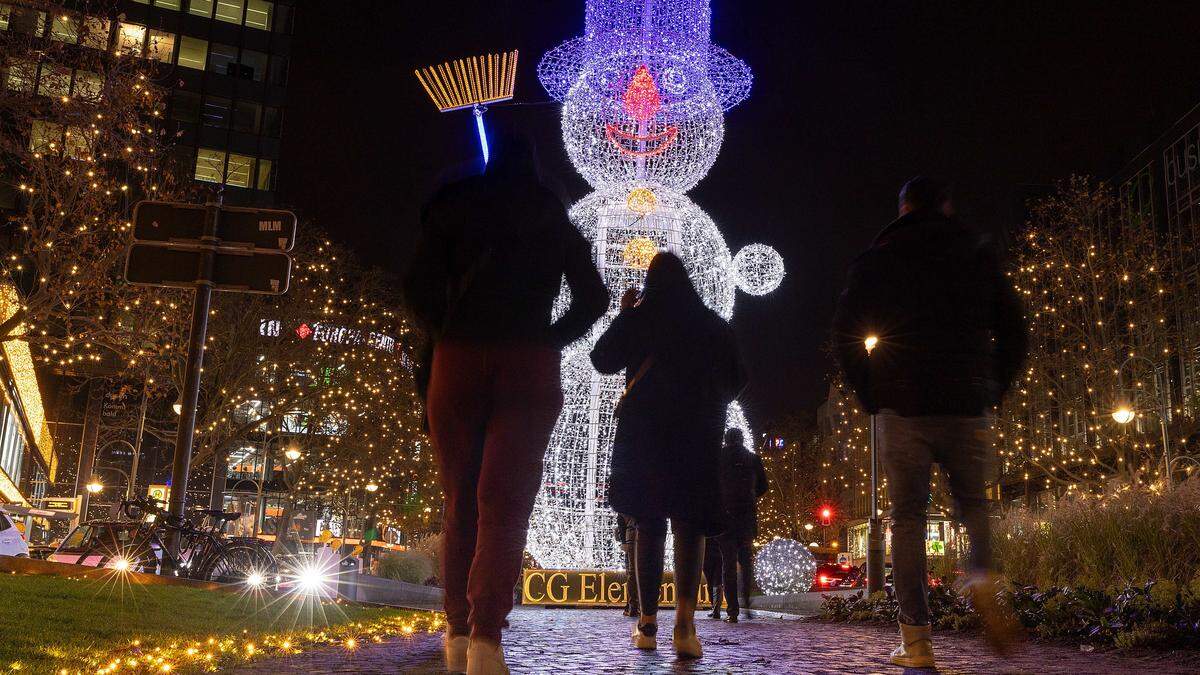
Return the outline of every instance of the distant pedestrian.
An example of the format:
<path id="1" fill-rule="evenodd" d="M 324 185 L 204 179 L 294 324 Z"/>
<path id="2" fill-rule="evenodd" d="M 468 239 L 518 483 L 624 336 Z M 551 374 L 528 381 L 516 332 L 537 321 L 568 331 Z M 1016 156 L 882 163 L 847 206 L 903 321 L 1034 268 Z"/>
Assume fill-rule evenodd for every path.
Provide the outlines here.
<path id="1" fill-rule="evenodd" d="M 723 590 L 721 585 L 723 577 L 722 566 L 722 559 L 718 537 L 706 537 L 703 571 L 709 592 L 709 596 L 712 606 L 709 616 L 714 619 L 721 619 L 720 611 L 723 600 Z"/>
<path id="2" fill-rule="evenodd" d="M 625 559 L 626 575 L 626 604 L 623 612 L 625 616 L 634 617 L 639 616 L 639 607 L 636 575 L 635 570 L 635 552 L 636 528 L 633 519 L 621 514 L 617 514 L 615 537 L 622 550 Z"/>
<path id="3" fill-rule="evenodd" d="M 718 481 L 722 437 L 728 405 L 742 389 L 745 380 L 732 331 L 726 323 L 703 303 L 678 256 L 661 252 L 650 263 L 642 296 L 630 291 L 622 299 L 622 310 L 591 352 L 592 363 L 601 373 L 627 372 L 627 391 L 618 406 L 609 494 L 610 503 L 618 511 L 634 518 L 637 527 L 636 562 L 641 615 L 632 635 L 635 647 L 642 649 L 656 649 L 658 596 L 662 577 L 668 520 L 673 531 L 677 606 L 673 645 L 680 657 L 697 658 L 703 653 L 694 622 L 706 537 L 723 531 L 725 516 L 711 489 Z"/>
<path id="4" fill-rule="evenodd" d="M 560 349 L 581 337 L 608 307 L 610 297 L 592 260 L 590 245 L 571 224 L 562 203 L 538 181 L 532 143 L 515 135 L 498 134 L 493 140 L 494 155 L 484 174 L 443 187 L 424 209 L 421 233 L 404 286 L 409 308 L 436 342 L 429 370 L 426 413 L 445 497 L 445 534 L 442 577 L 445 587 L 447 669 L 474 674 L 508 673 L 499 640 L 513 603 L 513 588 L 520 573 L 530 514 L 542 481 L 544 453 L 563 400 L 560 384 Z M 551 321 L 552 307 L 565 277 L 572 302 L 561 318 Z"/>
<path id="5" fill-rule="evenodd" d="M 837 355 L 847 378 L 866 410 L 875 416 L 878 453 L 887 478 L 891 502 L 893 571 L 902 643 L 891 655 L 894 664 L 909 667 L 934 667 L 928 604 L 925 537 L 931 466 L 936 461 L 946 475 L 959 520 L 966 526 L 971 544 L 965 588 L 982 617 L 993 647 L 1001 652 L 1015 634 L 1014 622 L 996 604 L 985 485 L 996 453 L 989 440 L 989 414 L 1018 377 L 1028 344 L 1020 300 L 1004 273 L 999 254 L 989 239 L 956 219 L 945 185 L 921 176 L 906 183 L 900 194 L 900 217 L 885 228 L 868 251 L 854 263 L 834 321 Z"/>
<path id="6" fill-rule="evenodd" d="M 749 600 L 754 581 L 752 558 L 752 544 L 758 532 L 757 517 L 757 502 L 768 490 L 767 476 L 760 457 L 745 447 L 743 432 L 738 429 L 730 429 L 726 432 L 723 450 L 720 485 L 722 502 L 728 514 L 728 527 L 718 538 L 723 566 L 723 584 L 725 597 L 727 622 L 738 623 L 741 605 L 749 607 Z"/>

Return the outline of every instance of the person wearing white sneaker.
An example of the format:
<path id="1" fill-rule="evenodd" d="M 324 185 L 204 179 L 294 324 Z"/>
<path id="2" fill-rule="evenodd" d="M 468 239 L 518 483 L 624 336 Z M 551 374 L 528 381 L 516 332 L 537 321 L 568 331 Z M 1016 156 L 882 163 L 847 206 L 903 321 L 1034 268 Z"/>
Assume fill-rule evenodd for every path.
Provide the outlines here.
<path id="1" fill-rule="evenodd" d="M 484 638 L 476 638 L 472 637 L 469 642 L 467 653 L 467 675 L 509 675 L 510 672 L 505 662 L 503 650 L 500 644 Z"/>
<path id="2" fill-rule="evenodd" d="M 467 673 L 467 659 L 469 640 L 466 636 L 452 636 L 447 633 L 445 636 L 444 647 L 444 652 L 447 672 L 452 673 Z"/>
<path id="3" fill-rule="evenodd" d="M 630 288 L 621 299 L 621 311 L 590 352 L 592 363 L 603 374 L 626 373 L 627 387 L 615 411 L 618 421 L 614 441 L 608 497 L 613 508 L 635 522 L 635 567 L 641 615 L 631 637 L 635 648 L 656 649 L 658 599 L 662 580 L 668 520 L 673 530 L 677 608 L 672 644 L 680 658 L 698 658 L 703 653 L 693 619 L 699 595 L 706 536 L 715 536 L 727 527 L 727 514 L 711 488 L 718 485 L 722 439 L 728 406 L 745 386 L 745 375 L 730 326 L 704 304 L 679 257 L 664 251 L 650 261 L 643 293 Z"/>

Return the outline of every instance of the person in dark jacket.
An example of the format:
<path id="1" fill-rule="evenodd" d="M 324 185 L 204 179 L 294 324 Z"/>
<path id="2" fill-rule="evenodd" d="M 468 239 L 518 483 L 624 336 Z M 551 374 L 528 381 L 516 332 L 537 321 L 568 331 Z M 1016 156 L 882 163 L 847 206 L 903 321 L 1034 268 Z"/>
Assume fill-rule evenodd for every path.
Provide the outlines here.
<path id="1" fill-rule="evenodd" d="M 719 536 L 725 594 L 727 622 L 738 623 L 741 602 L 748 604 L 753 581 L 752 544 L 758 532 L 757 519 L 757 502 L 768 490 L 767 475 L 760 457 L 745 447 L 743 433 L 739 428 L 726 431 L 720 479 L 721 498 L 728 516 L 728 528 Z M 739 567 L 742 576 L 739 584 Z"/>
<path id="2" fill-rule="evenodd" d="M 947 475 L 958 518 L 967 528 L 971 544 L 967 588 L 983 618 L 994 647 L 1001 649 L 1011 634 L 1012 622 L 995 605 L 985 484 L 994 454 L 989 438 L 989 415 L 1018 376 L 1027 348 L 1027 331 L 1019 298 L 1004 274 L 999 254 L 989 239 L 955 218 L 945 186 L 921 176 L 906 184 L 900 194 L 900 217 L 884 229 L 870 248 L 853 264 L 835 316 L 834 337 L 838 358 L 847 379 L 867 412 L 875 416 L 877 452 L 886 475 L 891 500 L 893 569 L 903 644 L 892 653 L 893 663 L 908 667 L 933 667 L 926 582 L 925 536 L 931 465 L 936 461 Z"/>
<path id="3" fill-rule="evenodd" d="M 694 613 L 699 590 L 705 536 L 716 535 L 725 528 L 725 513 L 710 493 L 718 478 L 722 436 L 728 405 L 743 388 L 745 379 L 732 331 L 700 298 L 680 259 L 671 253 L 658 253 L 650 263 L 641 300 L 629 292 L 622 300 L 622 310 L 591 351 L 592 364 L 603 374 L 630 373 L 628 386 L 619 406 L 608 498 L 615 511 L 634 517 L 637 526 L 636 563 L 642 613 L 632 637 L 637 648 L 655 649 L 656 621 L 668 520 L 674 533 L 677 609 L 673 645 L 682 657 L 700 657 L 702 649 L 695 630 Z"/>
<path id="4" fill-rule="evenodd" d="M 484 174 L 444 186 L 424 208 L 420 236 L 404 286 L 408 306 L 427 332 L 436 338 L 425 409 L 445 497 L 445 549 L 443 558 L 447 623 L 446 653 L 448 670 L 459 673 L 469 664 L 471 673 L 507 673 L 499 640 L 513 602 L 512 590 L 520 571 L 530 514 L 542 481 L 544 453 L 564 399 L 560 387 L 560 349 L 583 335 L 608 307 L 609 295 L 591 258 L 591 247 L 569 221 L 564 206 L 538 180 L 532 144 L 517 135 L 499 135 L 494 141 L 495 153 Z M 551 321 L 552 306 L 565 277 L 572 303 L 558 321 Z"/>
<path id="5" fill-rule="evenodd" d="M 634 521 L 630 518 L 618 512 L 615 531 L 615 537 L 620 546 L 625 557 L 626 575 L 626 589 L 627 599 L 623 614 L 630 617 L 639 616 L 639 607 L 634 554 L 635 556 L 636 529 Z"/>

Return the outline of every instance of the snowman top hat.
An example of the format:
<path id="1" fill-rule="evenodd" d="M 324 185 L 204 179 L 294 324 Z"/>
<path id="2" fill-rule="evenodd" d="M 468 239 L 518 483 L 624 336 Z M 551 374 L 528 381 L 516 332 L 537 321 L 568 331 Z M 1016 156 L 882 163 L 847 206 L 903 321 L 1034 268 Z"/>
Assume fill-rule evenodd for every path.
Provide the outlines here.
<path id="1" fill-rule="evenodd" d="M 748 97 L 753 77 L 745 63 L 711 41 L 711 12 L 709 0 L 586 0 L 585 33 L 553 49 L 544 56 L 538 67 L 539 80 L 555 100 L 563 101 L 584 75 L 592 78 L 591 86 L 621 90 L 639 66 L 647 66 L 660 84 L 669 106 L 671 98 L 681 101 L 711 84 L 721 109 L 728 110 Z"/>

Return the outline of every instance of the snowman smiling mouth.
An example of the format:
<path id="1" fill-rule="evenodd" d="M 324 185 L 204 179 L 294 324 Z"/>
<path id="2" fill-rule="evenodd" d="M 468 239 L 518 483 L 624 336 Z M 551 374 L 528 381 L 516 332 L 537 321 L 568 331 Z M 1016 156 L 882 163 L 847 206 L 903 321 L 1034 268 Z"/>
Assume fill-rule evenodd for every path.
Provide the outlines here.
<path id="1" fill-rule="evenodd" d="M 629 132 L 612 123 L 608 123 L 605 129 L 607 139 L 624 155 L 635 157 L 648 157 L 660 155 L 672 145 L 678 136 L 679 130 L 678 126 L 667 126 L 662 132 L 652 133 L 642 131 L 650 126 L 661 108 L 662 103 L 658 88 L 647 66 L 642 64 L 635 71 L 623 95 L 623 103 L 626 114 L 637 122 L 640 133 Z"/>

